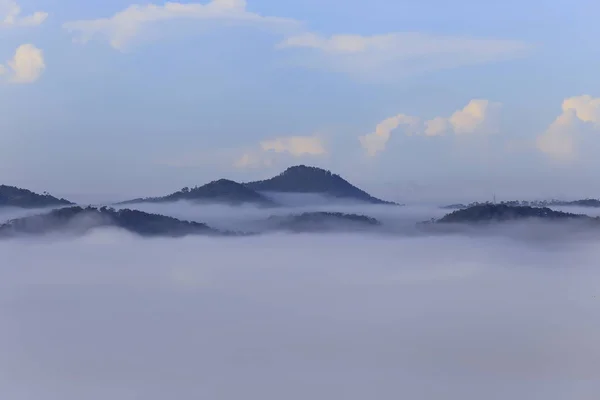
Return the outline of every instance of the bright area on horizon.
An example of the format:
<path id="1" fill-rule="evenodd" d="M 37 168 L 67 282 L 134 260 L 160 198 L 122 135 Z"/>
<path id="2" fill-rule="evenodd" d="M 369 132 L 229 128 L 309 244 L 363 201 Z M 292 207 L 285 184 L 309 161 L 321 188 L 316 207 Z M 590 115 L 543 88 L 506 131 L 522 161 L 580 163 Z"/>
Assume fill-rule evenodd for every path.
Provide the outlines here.
<path id="1" fill-rule="evenodd" d="M 600 187 L 594 174 L 600 166 L 596 153 L 600 146 L 600 59 L 595 38 L 600 36 L 597 20 L 600 5 L 587 0 L 477 2 L 472 0 L 371 1 L 343 0 L 228 0 L 131 3 L 127 0 L 0 0 L 0 183 L 72 197 L 123 198 L 163 194 L 223 177 L 243 181 L 269 177 L 292 165 L 305 164 L 328 168 L 373 194 L 393 201 L 482 200 L 497 194 L 499 198 L 599 197 Z"/>

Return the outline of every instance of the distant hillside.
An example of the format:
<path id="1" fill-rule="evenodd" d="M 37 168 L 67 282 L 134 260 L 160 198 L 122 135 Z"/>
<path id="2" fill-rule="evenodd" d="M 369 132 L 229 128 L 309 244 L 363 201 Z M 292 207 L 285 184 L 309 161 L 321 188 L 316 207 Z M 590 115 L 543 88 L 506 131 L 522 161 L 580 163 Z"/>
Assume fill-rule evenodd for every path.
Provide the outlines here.
<path id="1" fill-rule="evenodd" d="M 374 197 L 362 190 L 354 186 L 340 176 L 320 168 L 301 165 L 288 168 L 282 173 L 272 178 L 260 181 L 246 183 L 245 186 L 256 191 L 261 192 L 302 193 L 314 193 L 332 196 L 337 198 L 364 202 L 372 204 L 395 204 Z"/>
<path id="2" fill-rule="evenodd" d="M 452 204 L 439 207 L 443 209 L 454 210 L 463 209 L 468 207 L 467 205 L 460 203 L 456 203 L 458 204 Z"/>
<path id="3" fill-rule="evenodd" d="M 379 220 L 364 215 L 335 212 L 306 212 L 297 215 L 281 216 L 274 216 L 269 218 L 270 222 L 274 223 L 274 228 L 298 232 L 311 232 L 342 231 L 348 232 L 368 228 L 377 227 L 382 224 Z"/>
<path id="4" fill-rule="evenodd" d="M 594 199 L 579 199 L 581 200 L 567 201 L 560 201 L 556 200 L 541 202 L 536 202 L 545 206 L 570 206 L 585 207 L 596 208 L 600 207 L 600 200 Z"/>
<path id="5" fill-rule="evenodd" d="M 435 222 L 440 223 L 468 223 L 497 222 L 521 220 L 529 219 L 550 220 L 597 220 L 585 215 L 568 213 L 554 210 L 544 207 L 516 206 L 504 204 L 479 204 L 455 211 L 450 213 Z"/>
<path id="6" fill-rule="evenodd" d="M 38 194 L 26 189 L 17 188 L 12 186 L 0 185 L 0 206 L 27 208 L 42 208 L 46 207 L 70 205 L 73 204 L 67 200 L 54 197 L 46 193 L 42 194 Z"/>
<path id="7" fill-rule="evenodd" d="M 90 207 L 84 208 L 75 206 L 52 210 L 47 213 L 12 220 L 0 225 L 0 238 L 7 238 L 19 235 L 42 235 L 52 233 L 82 233 L 98 227 L 117 227 L 141 236 L 160 236 L 179 237 L 189 235 L 216 235 L 222 233 L 202 223 L 183 221 L 171 217 L 128 209 L 116 210 L 105 207 L 100 208 Z"/>
<path id="8" fill-rule="evenodd" d="M 238 205 L 248 203 L 264 206 L 275 206 L 274 202 L 263 195 L 237 182 L 225 179 L 220 179 L 199 187 L 195 187 L 191 189 L 186 187 L 177 192 L 162 197 L 146 198 L 140 198 L 120 203 L 118 204 L 149 203 L 157 203 L 181 201 L 182 200 L 196 202 L 207 202 L 220 203 L 232 205 Z"/>
<path id="9" fill-rule="evenodd" d="M 524 201 L 520 200 L 512 201 L 503 201 L 497 204 L 512 206 L 546 207 L 553 207 L 570 206 L 579 207 L 600 208 L 600 200 L 596 199 L 581 199 L 579 200 L 570 201 L 554 200 L 546 200 Z M 487 204 L 494 204 L 487 202 L 483 203 L 475 202 L 467 205 L 463 204 L 454 204 L 440 207 L 444 209 L 462 209 L 475 206 Z"/>

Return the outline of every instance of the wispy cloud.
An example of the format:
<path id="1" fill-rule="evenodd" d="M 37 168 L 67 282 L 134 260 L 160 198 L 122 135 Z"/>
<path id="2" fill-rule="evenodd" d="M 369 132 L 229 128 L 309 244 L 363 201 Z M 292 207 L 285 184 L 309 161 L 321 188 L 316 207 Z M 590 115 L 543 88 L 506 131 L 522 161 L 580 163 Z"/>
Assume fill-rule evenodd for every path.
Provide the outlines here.
<path id="1" fill-rule="evenodd" d="M 521 55 L 531 47 L 522 41 L 437 35 L 408 32 L 406 33 L 392 33 L 368 36 L 341 34 L 323 36 L 313 33 L 305 33 L 287 38 L 278 45 L 278 49 L 304 49 L 308 51 L 301 60 L 306 66 L 324 68 L 347 73 L 360 78 L 369 79 L 403 75 L 434 70 L 486 63 L 513 58 Z"/>
<path id="2" fill-rule="evenodd" d="M 48 12 L 37 11 L 28 15 L 23 15 L 22 10 L 18 3 L 14 0 L 0 0 L 0 28 L 23 27 L 41 25 L 48 17 Z"/>
<path id="3" fill-rule="evenodd" d="M 86 42 L 95 37 L 108 40 L 115 49 L 123 50 L 136 36 L 140 35 L 145 27 L 163 21 L 188 20 L 207 21 L 211 20 L 232 23 L 247 24 L 280 28 L 294 26 L 298 23 L 291 19 L 277 17 L 265 16 L 247 10 L 246 0 L 213 0 L 207 3 L 188 3 L 168 2 L 163 5 L 150 4 L 146 5 L 132 5 L 108 18 L 72 21 L 62 25 L 66 30 L 75 35 L 75 41 Z"/>
<path id="4" fill-rule="evenodd" d="M 31 44 L 24 44 L 17 48 L 13 57 L 4 65 L 0 64 L 0 79 L 4 78 L 7 82 L 18 84 L 32 83 L 39 79 L 46 67 L 42 50 L 39 49 Z"/>
<path id="5" fill-rule="evenodd" d="M 456 135 L 479 134 L 490 134 L 498 131 L 501 104 L 483 99 L 473 99 L 463 108 L 455 112 L 449 117 L 438 116 L 428 120 L 424 120 L 416 116 L 401 114 L 386 119 L 378 124 L 373 132 L 359 138 L 362 146 L 370 157 L 384 151 L 393 131 L 401 129 L 404 134 L 411 135 L 439 136 L 451 133 Z"/>

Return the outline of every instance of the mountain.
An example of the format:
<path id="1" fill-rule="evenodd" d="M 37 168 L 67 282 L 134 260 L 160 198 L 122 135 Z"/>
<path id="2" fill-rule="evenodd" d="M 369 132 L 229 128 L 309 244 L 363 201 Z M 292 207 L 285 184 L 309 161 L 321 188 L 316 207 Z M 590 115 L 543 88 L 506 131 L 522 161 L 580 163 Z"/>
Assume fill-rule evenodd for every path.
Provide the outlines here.
<path id="1" fill-rule="evenodd" d="M 560 221 L 571 220 L 598 220 L 585 215 L 568 213 L 554 210 L 546 207 L 516 206 L 505 204 L 495 204 L 487 203 L 485 204 L 480 204 L 457 210 L 446 215 L 435 222 L 440 223 L 469 223 L 498 222 L 531 219 Z"/>
<path id="2" fill-rule="evenodd" d="M 315 167 L 310 167 L 303 165 L 299 165 L 287 169 L 282 173 L 272 178 L 260 181 L 246 183 L 245 186 L 253 190 L 260 192 L 303 193 L 321 194 L 331 196 L 342 199 L 352 200 L 374 204 L 387 204 L 391 205 L 395 203 L 385 201 L 374 197 L 362 190 L 354 186 L 340 176 L 323 169 Z"/>
<path id="3" fill-rule="evenodd" d="M 463 209 L 468 207 L 467 205 L 460 203 L 455 203 L 457 204 L 452 204 L 439 207 L 443 209 L 454 210 Z"/>
<path id="4" fill-rule="evenodd" d="M 502 204 L 512 206 L 546 207 L 572 206 L 577 207 L 600 208 L 600 200 L 596 199 L 581 199 L 579 200 L 570 201 L 554 200 L 543 200 L 525 201 L 521 200 L 509 201 L 503 201 L 498 204 Z M 443 209 L 461 209 L 484 204 L 493 204 L 491 203 L 483 203 L 475 202 L 468 205 L 462 204 L 454 204 L 440 207 Z"/>
<path id="5" fill-rule="evenodd" d="M 146 198 L 140 198 L 119 203 L 120 204 L 149 203 L 147 202 L 156 203 L 182 201 L 224 203 L 232 205 L 238 205 L 248 203 L 264 206 L 275 206 L 276 204 L 265 196 L 249 188 L 244 185 L 231 180 L 224 179 L 220 179 L 201 186 L 190 189 L 186 187 L 177 192 L 162 197 Z"/>
<path id="6" fill-rule="evenodd" d="M 547 205 L 554 206 L 575 206 L 579 207 L 600 208 L 600 200 L 596 199 L 579 199 L 581 200 L 569 201 L 552 201 L 547 203 Z"/>
<path id="7" fill-rule="evenodd" d="M 46 193 L 42 194 L 38 194 L 26 189 L 19 188 L 11 186 L 0 185 L 0 206 L 30 208 L 42 208 L 46 207 L 72 205 L 72 203 L 67 200 L 54 197 Z"/>
<path id="8" fill-rule="evenodd" d="M 47 213 L 12 220 L 0 225 L 0 238 L 7 238 L 19 235 L 42 235 L 52 233 L 84 233 L 92 229 L 100 227 L 114 227 L 121 228 L 138 235 L 148 237 L 159 236 L 178 237 L 190 235 L 213 235 L 226 234 L 210 227 L 203 223 L 184 221 L 171 217 L 134 210 L 127 209 L 117 210 L 105 207 L 98 208 L 73 206 L 53 210 Z"/>
<path id="9" fill-rule="evenodd" d="M 380 226 L 381 222 L 374 218 L 358 214 L 350 214 L 338 212 L 307 212 L 299 214 L 286 216 L 271 216 L 268 221 L 274 223 L 273 228 L 298 232 L 313 232 L 336 231 L 354 231 L 367 228 L 371 228 Z"/>

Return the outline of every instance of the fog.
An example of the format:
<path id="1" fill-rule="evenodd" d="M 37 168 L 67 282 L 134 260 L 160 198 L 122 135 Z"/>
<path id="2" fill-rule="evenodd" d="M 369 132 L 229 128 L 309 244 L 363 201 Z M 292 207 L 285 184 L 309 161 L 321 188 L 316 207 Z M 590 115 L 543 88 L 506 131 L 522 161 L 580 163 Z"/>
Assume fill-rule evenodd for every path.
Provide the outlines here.
<path id="1" fill-rule="evenodd" d="M 280 207 L 268 208 L 263 208 L 250 205 L 238 206 L 231 206 L 216 204 L 196 204 L 184 201 L 168 203 L 152 203 L 130 204 L 120 206 L 116 208 L 132 208 L 147 212 L 168 215 L 180 219 L 206 223 L 212 227 L 225 230 L 260 231 L 263 227 L 264 220 L 272 216 L 284 216 L 316 211 L 352 213 L 370 216 L 378 219 L 391 228 L 396 228 L 397 231 L 407 231 L 414 230 L 416 223 L 445 215 L 448 211 L 438 207 L 424 206 L 409 206 L 367 205 L 360 203 L 339 200 L 316 195 L 281 195 L 277 197 L 277 201 L 285 200 Z"/>
<path id="2" fill-rule="evenodd" d="M 142 239 L 114 229 L 98 229 L 78 238 L 56 236 L 0 242 L 0 393 L 9 400 L 247 399 L 251 400 L 360 399 L 494 399 L 595 400 L 600 392 L 600 320 L 598 316 L 599 249 L 597 235 L 577 236 L 523 235 L 524 225 L 503 227 L 503 235 L 454 235 L 273 234 L 251 237 L 225 238 Z M 201 206 L 180 203 L 135 206 L 145 210 L 210 223 L 232 224 L 296 210 L 356 211 L 388 221 L 417 221 L 445 214 L 435 208 L 323 205 L 266 210 L 247 207 Z M 547 231 L 543 226 L 526 225 L 527 233 Z"/>

